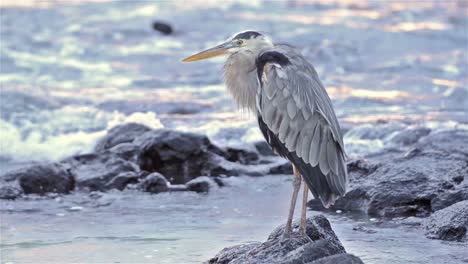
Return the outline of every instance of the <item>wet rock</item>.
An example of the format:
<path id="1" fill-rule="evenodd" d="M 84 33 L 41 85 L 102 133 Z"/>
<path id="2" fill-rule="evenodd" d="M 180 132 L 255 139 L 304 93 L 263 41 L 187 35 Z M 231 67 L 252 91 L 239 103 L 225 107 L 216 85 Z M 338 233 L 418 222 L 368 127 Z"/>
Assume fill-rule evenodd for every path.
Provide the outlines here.
<path id="1" fill-rule="evenodd" d="M 276 155 L 272 150 L 270 146 L 269 146 L 267 142 L 263 141 L 259 141 L 254 144 L 255 147 L 260 154 L 264 156 L 274 156 Z"/>
<path id="2" fill-rule="evenodd" d="M 362 175 L 367 175 L 375 171 L 378 167 L 376 164 L 372 164 L 367 161 L 362 159 L 357 159 L 359 160 L 354 160 L 350 162 L 347 163 L 347 167 L 348 173 L 355 172 L 357 172 Z"/>
<path id="3" fill-rule="evenodd" d="M 353 138 L 358 138 L 364 140 L 382 140 L 386 138 L 392 134 L 396 132 L 401 131 L 405 128 L 404 124 L 393 122 L 385 123 L 377 125 L 371 124 L 366 124 L 350 129 L 346 135 L 346 137 Z"/>
<path id="4" fill-rule="evenodd" d="M 139 189 L 145 192 L 155 193 L 159 193 L 168 191 L 169 189 L 169 183 L 166 178 L 162 175 L 156 172 L 153 172 L 145 177 L 138 185 L 138 189 Z"/>
<path id="5" fill-rule="evenodd" d="M 456 184 L 452 179 L 468 174 L 468 146 L 468 130 L 455 130 L 436 131 L 420 139 L 414 146 L 418 151 L 408 156 L 404 151 L 387 150 L 377 154 L 368 155 L 366 160 L 352 162 L 348 165 L 350 180 L 350 188 L 345 197 L 339 199 L 331 209 L 352 210 L 364 211 L 369 214 L 387 217 L 410 216 L 428 216 L 434 211 L 434 207 L 440 209 L 450 205 L 464 198 L 467 188 L 465 184 Z M 309 204 L 312 208 L 320 210 L 324 208 L 314 199 Z"/>
<path id="6" fill-rule="evenodd" d="M 138 167 L 134 164 L 121 158 L 116 155 L 109 152 L 104 152 L 97 154 L 91 154 L 79 155 L 63 160 L 62 164 L 67 167 L 76 180 L 76 187 L 82 189 L 86 189 L 90 191 L 102 191 L 114 188 L 119 184 L 116 183 L 124 178 L 114 181 L 114 178 L 123 173 L 136 173 L 139 171 Z"/>
<path id="7" fill-rule="evenodd" d="M 0 199 L 8 200 L 12 200 L 16 199 L 20 197 L 22 193 L 22 190 L 19 188 L 14 186 L 10 186 L 6 185 L 8 186 L 1 186 L 0 189 Z"/>
<path id="8" fill-rule="evenodd" d="M 48 163 L 44 164 L 38 164 L 27 167 L 11 172 L 6 175 L 6 178 L 11 179 L 17 179 L 20 187 L 27 194 L 38 194 L 42 195 L 49 192 L 62 193 L 67 193 L 74 189 L 75 183 L 74 179 L 66 168 L 56 163 Z"/>
<path id="9" fill-rule="evenodd" d="M 354 226 L 353 229 L 355 231 L 361 232 L 369 234 L 373 234 L 378 232 L 372 229 L 370 229 L 362 225 L 357 225 L 359 226 Z"/>
<path id="10" fill-rule="evenodd" d="M 314 261 L 308 264 L 363 264 L 363 261 L 354 255 L 343 253 L 344 254 L 339 254 L 328 257 L 322 258 L 318 260 Z"/>
<path id="11" fill-rule="evenodd" d="M 447 207 L 451 205 L 464 200 L 468 200 L 468 184 L 464 184 L 459 186 L 455 186 L 454 191 L 448 191 L 440 194 L 433 199 L 432 199 L 431 203 L 433 211 L 437 211 Z"/>
<path id="12" fill-rule="evenodd" d="M 257 152 L 252 151 L 245 149 L 230 147 L 229 146 L 226 150 L 225 158 L 230 161 L 233 162 L 237 162 L 241 164 L 244 164 L 248 165 L 253 164 L 257 164 L 259 159 L 259 156 Z"/>
<path id="13" fill-rule="evenodd" d="M 98 152 L 109 149 L 122 143 L 130 143 L 137 137 L 145 133 L 146 132 L 152 130 L 148 127 L 140 124 L 134 123 L 128 123 L 114 127 L 108 131 L 106 135 L 97 142 L 94 151 Z"/>
<path id="14" fill-rule="evenodd" d="M 427 231 L 426 235 L 430 238 L 432 238 L 453 241 L 465 241 L 468 239 L 467 235 L 468 225 L 468 200 L 465 200 L 452 205 L 444 209 L 435 212 L 428 220 L 425 227 Z"/>
<path id="15" fill-rule="evenodd" d="M 464 180 L 464 175 L 457 175 L 453 177 L 452 176 L 452 180 L 456 183 L 454 184 L 461 184 Z"/>
<path id="16" fill-rule="evenodd" d="M 115 154 L 119 157 L 125 160 L 136 162 L 137 157 L 139 152 L 139 147 L 132 143 L 121 143 L 109 149 L 110 152 Z"/>
<path id="17" fill-rule="evenodd" d="M 147 132 L 136 139 L 133 143 L 140 147 L 140 152 L 138 156 L 138 163 L 141 169 L 152 172 L 158 172 L 164 175 L 173 184 L 184 184 L 192 179 L 202 175 L 217 176 L 223 174 L 224 170 L 220 169 L 220 164 L 224 159 L 225 153 L 220 149 L 211 143 L 207 136 L 191 133 L 162 129 Z"/>
<path id="18" fill-rule="evenodd" d="M 363 263 L 358 259 L 353 256 L 345 254 L 345 250 L 331 228 L 327 219 L 323 216 L 319 215 L 308 219 L 306 232 L 307 236 L 295 233 L 290 237 L 284 237 L 284 226 L 279 227 L 271 233 L 266 242 L 260 243 L 252 243 L 234 246 L 224 249 L 206 263 L 212 264 L 219 263 L 227 264 L 244 263 L 312 263 L 312 261 L 323 260 L 331 256 L 337 256 L 336 259 L 345 260 L 351 260 L 356 261 L 351 263 Z M 349 263 L 347 262 L 322 262 L 325 263 Z M 297 221 L 294 227 L 298 227 Z"/>
<path id="19" fill-rule="evenodd" d="M 165 35 L 169 35 L 173 33 L 173 29 L 172 28 L 168 23 L 160 21 L 154 21 L 152 25 L 152 28 L 155 30 L 160 32 Z"/>
<path id="20" fill-rule="evenodd" d="M 392 143 L 402 146 L 406 146 L 414 144 L 421 138 L 428 135 L 431 131 L 431 129 L 424 127 L 410 127 L 412 128 L 407 128 L 397 133 L 389 139 Z"/>
<path id="21" fill-rule="evenodd" d="M 276 174 L 293 174 L 293 170 L 292 165 L 290 162 L 285 160 L 283 163 L 271 166 L 268 173 L 269 174 L 275 175 Z"/>
<path id="22" fill-rule="evenodd" d="M 138 173 L 136 173 L 132 171 L 127 171 L 129 172 L 124 172 L 119 174 L 115 177 L 110 180 L 106 185 L 106 189 L 116 189 L 121 190 L 125 189 L 127 185 L 132 184 L 138 183 L 139 176 Z"/>
<path id="23" fill-rule="evenodd" d="M 209 192 L 210 188 L 216 184 L 213 180 L 208 177 L 204 176 L 200 177 L 198 177 L 186 183 L 187 189 L 191 191 L 194 191 L 200 193 L 205 193 Z"/>

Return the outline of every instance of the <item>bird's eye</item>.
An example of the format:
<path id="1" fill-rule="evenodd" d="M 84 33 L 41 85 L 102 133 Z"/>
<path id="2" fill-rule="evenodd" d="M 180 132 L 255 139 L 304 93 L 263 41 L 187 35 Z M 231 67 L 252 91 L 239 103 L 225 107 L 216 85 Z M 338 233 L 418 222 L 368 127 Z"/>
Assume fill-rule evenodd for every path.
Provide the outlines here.
<path id="1" fill-rule="evenodd" d="M 238 40 L 237 39 L 236 44 L 240 46 L 241 45 L 243 44 L 243 40 Z"/>

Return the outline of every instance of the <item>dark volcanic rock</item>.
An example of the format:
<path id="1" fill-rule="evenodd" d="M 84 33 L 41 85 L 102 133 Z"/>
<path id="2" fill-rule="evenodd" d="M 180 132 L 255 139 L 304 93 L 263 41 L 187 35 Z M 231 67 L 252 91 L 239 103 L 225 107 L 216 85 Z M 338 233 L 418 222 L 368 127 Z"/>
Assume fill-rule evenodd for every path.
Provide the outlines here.
<path id="1" fill-rule="evenodd" d="M 261 155 L 268 156 L 275 156 L 275 154 L 272 150 L 271 148 L 266 141 L 258 141 L 260 142 L 256 142 L 254 146 Z"/>
<path id="2" fill-rule="evenodd" d="M 351 210 L 364 210 L 369 214 L 389 217 L 402 216 L 429 216 L 435 209 L 440 209 L 450 205 L 464 198 L 468 192 L 468 185 L 458 183 L 452 179 L 459 179 L 468 173 L 468 130 L 446 130 L 444 131 L 434 132 L 420 139 L 410 152 L 403 152 L 392 150 L 370 155 L 367 160 L 352 161 L 348 165 L 350 180 L 350 187 L 346 196 L 338 200 L 332 209 Z M 315 209 L 323 209 L 318 201 L 314 200 L 308 204 Z"/>
<path id="3" fill-rule="evenodd" d="M 155 30 L 160 32 L 165 35 L 170 35 L 173 31 L 172 27 L 167 23 L 165 22 L 159 21 L 155 21 L 154 23 L 153 21 L 152 28 Z"/>
<path id="4" fill-rule="evenodd" d="M 119 185 L 118 181 L 122 184 L 122 179 L 114 181 L 114 178 L 123 173 L 137 173 L 139 169 L 136 165 L 119 157 L 116 155 L 109 152 L 102 152 L 97 154 L 91 154 L 79 155 L 63 160 L 62 164 L 67 167 L 74 177 L 76 181 L 76 187 L 83 189 L 87 189 L 91 191 L 101 191 L 115 188 Z"/>
<path id="5" fill-rule="evenodd" d="M 243 164 L 257 164 L 259 159 L 259 156 L 257 152 L 247 150 L 247 149 L 236 148 L 232 147 L 227 147 L 226 150 L 225 158 L 230 161 L 233 162 L 237 162 Z"/>
<path id="6" fill-rule="evenodd" d="M 0 189 L 0 199 L 11 200 L 13 200 L 20 197 L 22 193 L 22 190 L 19 188 L 14 186 L 10 186 L 9 185 L 5 186 L 1 186 Z"/>
<path id="7" fill-rule="evenodd" d="M 62 193 L 67 193 L 74 189 L 75 183 L 74 179 L 70 173 L 66 168 L 56 163 L 48 163 L 46 164 L 40 164 L 29 166 L 7 174 L 5 178 L 10 180 L 17 179 L 22 190 L 27 194 L 33 193 L 36 194 L 44 194 L 49 192 Z"/>
<path id="8" fill-rule="evenodd" d="M 146 132 L 152 130 L 148 127 L 140 124 L 134 123 L 128 123 L 114 127 L 108 131 L 108 133 L 96 143 L 95 149 L 96 153 L 104 150 L 109 149 L 122 143 L 129 143 L 133 141 L 137 137 L 145 133 Z"/>
<path id="9" fill-rule="evenodd" d="M 214 257 L 207 262 L 211 264 L 220 263 L 226 264 L 245 263 L 308 263 L 317 260 L 321 260 L 331 256 L 337 256 L 336 258 L 342 260 L 351 260 L 356 261 L 351 263 L 363 263 L 353 256 L 345 254 L 345 250 L 331 228 L 327 219 L 323 216 L 319 215 L 308 219 L 307 228 L 306 232 L 308 237 L 295 233 L 290 238 L 283 237 L 284 231 L 284 226 L 279 227 L 271 233 L 267 241 L 262 243 L 252 243 L 225 248 Z M 337 263 L 347 263 L 349 262 L 334 262 Z M 296 229 L 299 225 L 295 223 Z M 325 263 L 333 263 L 331 262 L 322 262 Z"/>
<path id="10" fill-rule="evenodd" d="M 129 184 L 133 184 L 138 183 L 139 175 L 135 172 L 131 171 L 127 171 L 119 174 L 115 177 L 110 180 L 106 185 L 106 189 L 114 189 L 123 190 Z"/>
<path id="11" fill-rule="evenodd" d="M 216 185 L 216 184 L 211 178 L 204 176 L 200 176 L 202 177 L 198 177 L 186 183 L 187 189 L 191 191 L 194 191 L 200 193 L 207 193 L 210 189 L 211 187 Z"/>
<path id="12" fill-rule="evenodd" d="M 293 172 L 292 164 L 289 161 L 285 160 L 284 163 L 272 166 L 273 167 L 270 167 L 268 174 L 274 174 L 272 175 L 279 174 L 292 174 Z"/>
<path id="13" fill-rule="evenodd" d="M 414 127 L 412 128 L 408 128 L 403 130 L 399 132 L 394 136 L 390 139 L 392 143 L 403 146 L 411 145 L 416 143 L 421 138 L 428 135 L 431 131 L 431 129 L 424 127 Z"/>
<path id="14" fill-rule="evenodd" d="M 152 172 L 156 171 L 164 175 L 172 184 L 183 184 L 194 178 L 202 175 L 217 176 L 226 172 L 221 165 L 225 153 L 220 149 L 211 143 L 206 136 L 197 134 L 175 131 L 164 129 L 150 131 L 135 139 L 134 144 L 140 147 L 140 153 L 138 157 L 138 163 L 141 169 Z"/>
<path id="15" fill-rule="evenodd" d="M 169 190 L 169 183 L 164 176 L 156 172 L 153 172 L 145 177 L 138 185 L 138 189 L 139 189 L 145 192 L 156 193 L 165 192 Z"/>
<path id="16" fill-rule="evenodd" d="M 138 146 L 137 146 L 132 143 L 121 143 L 109 149 L 110 152 L 115 154 L 121 158 L 129 161 L 136 162 L 137 157 L 139 152 L 139 150 Z"/>
<path id="17" fill-rule="evenodd" d="M 447 207 L 451 205 L 461 201 L 468 200 L 468 183 L 465 183 L 459 186 L 453 186 L 455 190 L 450 190 L 446 192 L 440 194 L 434 198 L 431 202 L 431 204 L 433 211 L 437 211 Z"/>
<path id="18" fill-rule="evenodd" d="M 465 200 L 452 205 L 446 208 L 436 212 L 431 215 L 426 224 L 427 236 L 431 238 L 453 241 L 466 241 L 468 237 L 467 233 L 468 229 L 468 200 Z"/>
<path id="19" fill-rule="evenodd" d="M 350 254 L 342 253 L 344 254 L 339 254 L 323 258 L 320 259 L 309 263 L 310 264 L 363 264 L 362 260 L 355 256 Z"/>

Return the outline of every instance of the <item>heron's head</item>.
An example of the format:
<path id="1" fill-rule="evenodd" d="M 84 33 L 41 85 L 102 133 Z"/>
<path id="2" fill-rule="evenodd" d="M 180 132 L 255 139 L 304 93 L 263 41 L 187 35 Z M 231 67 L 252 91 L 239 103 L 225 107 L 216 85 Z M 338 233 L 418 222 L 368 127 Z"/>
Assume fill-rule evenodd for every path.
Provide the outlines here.
<path id="1" fill-rule="evenodd" d="M 251 56 L 256 56 L 261 49 L 266 47 L 273 46 L 272 42 L 268 37 L 261 33 L 254 31 L 249 30 L 241 32 L 235 34 L 226 41 L 216 46 L 200 52 L 193 55 L 184 59 L 183 62 L 189 62 L 201 60 L 227 54 L 245 53 L 249 53 L 253 55 Z"/>

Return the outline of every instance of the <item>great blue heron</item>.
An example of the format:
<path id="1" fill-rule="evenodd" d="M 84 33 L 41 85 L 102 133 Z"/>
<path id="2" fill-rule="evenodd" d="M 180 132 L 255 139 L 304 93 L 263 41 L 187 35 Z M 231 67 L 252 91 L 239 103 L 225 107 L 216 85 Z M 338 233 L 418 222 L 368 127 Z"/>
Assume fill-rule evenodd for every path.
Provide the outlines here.
<path id="1" fill-rule="evenodd" d="M 224 80 L 229 91 L 240 107 L 247 108 L 257 115 L 259 127 L 266 140 L 274 151 L 292 162 L 294 171 L 293 192 L 286 227 L 286 234 L 290 234 L 292 230 L 292 221 L 296 202 L 301 183 L 301 175 L 305 182 L 303 198 L 301 219 L 299 231 L 305 233 L 308 188 L 315 198 L 319 198 L 325 208 L 333 204 L 337 198 L 345 194 L 347 182 L 347 171 L 344 159 L 344 146 L 339 124 L 336 117 L 329 97 L 312 65 L 298 52 L 290 46 L 274 44 L 267 35 L 254 31 L 244 31 L 234 35 L 225 42 L 214 47 L 193 55 L 183 60 L 185 63 L 209 58 L 225 54 L 230 54 L 224 66 Z"/>

